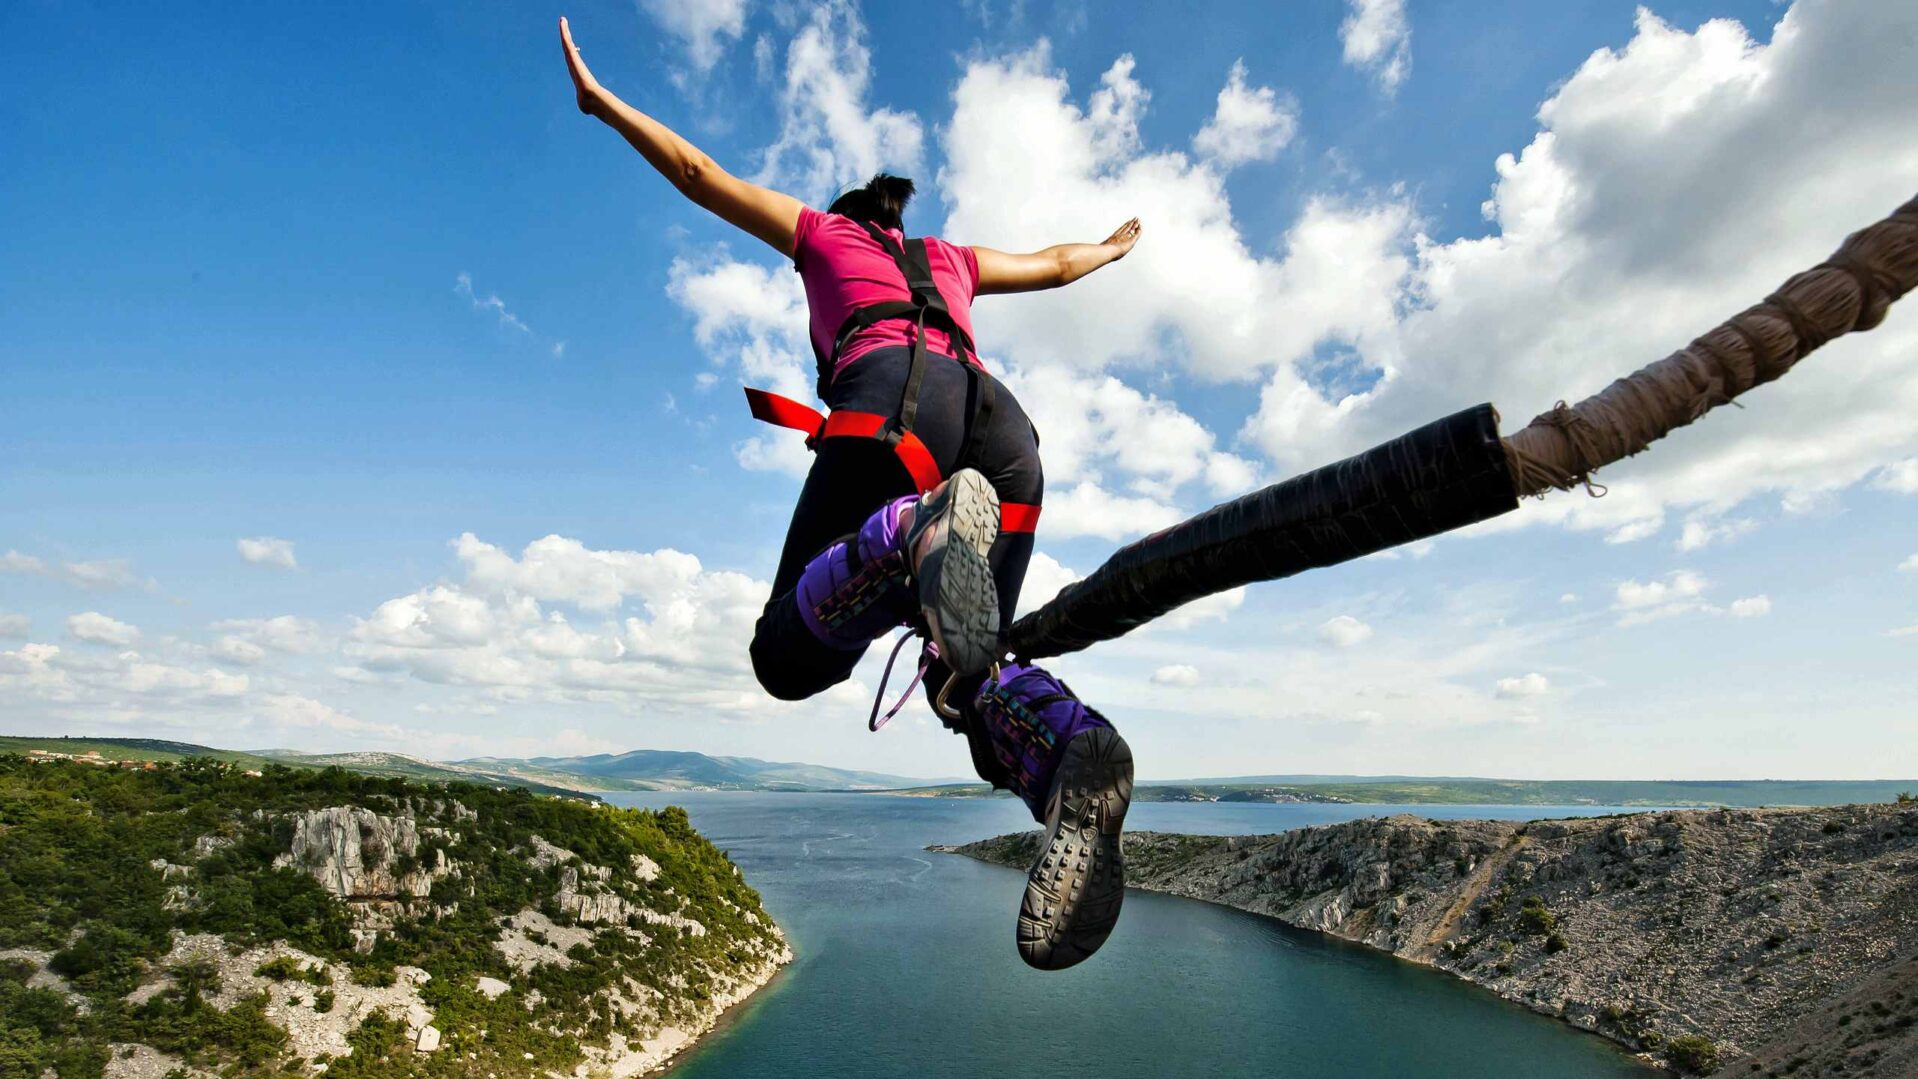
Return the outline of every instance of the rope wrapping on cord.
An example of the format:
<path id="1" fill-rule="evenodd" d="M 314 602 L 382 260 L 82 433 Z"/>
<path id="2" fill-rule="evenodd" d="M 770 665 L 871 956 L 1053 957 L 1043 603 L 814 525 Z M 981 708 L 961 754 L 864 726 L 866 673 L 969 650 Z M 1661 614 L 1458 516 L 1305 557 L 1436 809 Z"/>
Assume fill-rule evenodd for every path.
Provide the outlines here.
<path id="1" fill-rule="evenodd" d="M 1643 451 L 1653 442 L 1756 387 L 1781 377 L 1811 352 L 1844 334 L 1870 329 L 1881 323 L 1892 303 L 1918 285 L 1918 200 L 1916 196 L 1888 217 L 1849 236 L 1828 260 L 1789 279 L 1764 301 L 1732 317 L 1672 355 L 1647 366 L 1573 406 L 1563 401 L 1504 440 L 1516 491 L 1522 497 L 1583 486 L 1594 496 L 1605 492 L 1591 477 L 1598 469 Z"/>

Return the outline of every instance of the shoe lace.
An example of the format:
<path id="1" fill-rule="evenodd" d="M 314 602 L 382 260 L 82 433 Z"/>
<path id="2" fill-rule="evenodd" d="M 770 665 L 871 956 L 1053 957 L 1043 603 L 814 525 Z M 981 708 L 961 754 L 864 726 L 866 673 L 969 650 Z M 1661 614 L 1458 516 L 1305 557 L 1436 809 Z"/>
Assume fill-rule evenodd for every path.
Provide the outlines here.
<path id="1" fill-rule="evenodd" d="M 894 717 L 904 706 L 925 675 L 929 660 L 937 655 L 937 644 L 928 643 L 915 673 L 891 708 L 882 717 L 880 710 L 896 659 L 906 643 L 918 635 L 909 629 L 900 634 L 889 656 L 876 693 L 869 719 L 869 730 L 876 732 Z"/>

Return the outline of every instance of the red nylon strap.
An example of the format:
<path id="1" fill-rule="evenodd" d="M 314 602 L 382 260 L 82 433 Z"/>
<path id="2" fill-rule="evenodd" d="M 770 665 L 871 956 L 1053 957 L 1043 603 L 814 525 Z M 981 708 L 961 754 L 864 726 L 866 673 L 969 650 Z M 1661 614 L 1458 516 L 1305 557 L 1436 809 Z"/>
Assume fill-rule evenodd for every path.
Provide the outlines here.
<path id="1" fill-rule="evenodd" d="M 1041 505 L 1001 502 L 1001 533 L 1022 534 L 1034 533 L 1041 513 Z"/>
<path id="2" fill-rule="evenodd" d="M 800 402 L 762 390 L 749 388 L 745 391 L 753 416 L 761 421 L 807 433 L 809 446 L 819 438 L 846 437 L 880 438 L 890 418 L 876 413 L 838 410 L 822 417 L 818 411 Z M 893 449 L 921 493 L 942 482 L 943 475 L 930 451 L 913 432 L 903 432 Z M 1027 535 L 1035 531 L 1041 509 L 1037 504 L 1001 503 L 1001 532 Z"/>
<path id="3" fill-rule="evenodd" d="M 760 421 L 804 432 L 811 438 L 819 437 L 828 421 L 816 410 L 801 402 L 762 390 L 746 388 L 745 392 L 752 415 Z"/>

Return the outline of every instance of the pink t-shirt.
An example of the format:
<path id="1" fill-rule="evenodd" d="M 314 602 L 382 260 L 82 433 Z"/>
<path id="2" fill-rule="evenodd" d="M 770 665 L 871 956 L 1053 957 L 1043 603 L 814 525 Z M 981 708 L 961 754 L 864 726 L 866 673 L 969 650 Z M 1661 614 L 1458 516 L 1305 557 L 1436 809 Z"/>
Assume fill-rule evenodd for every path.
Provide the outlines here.
<path id="1" fill-rule="evenodd" d="M 807 207 L 800 210 L 795 236 L 795 254 L 810 309 L 810 334 L 819 354 L 828 355 L 840 326 L 855 309 L 880 302 L 912 299 L 893 258 L 874 241 L 861 224 L 844 216 L 822 213 Z M 975 252 L 929 236 L 925 240 L 932 277 L 957 324 L 975 341 L 969 311 L 979 278 Z M 835 376 L 856 358 L 879 347 L 910 345 L 914 325 L 907 319 L 892 319 L 862 330 L 849 339 L 834 368 Z M 926 344 L 930 350 L 951 356 L 957 352 L 946 333 L 928 326 Z M 899 230 L 888 230 L 893 237 L 904 240 Z"/>

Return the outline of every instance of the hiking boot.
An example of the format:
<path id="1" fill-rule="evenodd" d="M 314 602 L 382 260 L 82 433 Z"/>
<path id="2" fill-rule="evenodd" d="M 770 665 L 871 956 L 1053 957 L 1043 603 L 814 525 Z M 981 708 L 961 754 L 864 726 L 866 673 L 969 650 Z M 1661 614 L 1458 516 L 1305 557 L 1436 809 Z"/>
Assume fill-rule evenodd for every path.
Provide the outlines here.
<path id="1" fill-rule="evenodd" d="M 981 473 L 967 467 L 927 493 L 906 513 L 907 521 L 903 547 L 909 559 L 919 608 L 941 660 L 955 673 L 966 676 L 986 669 L 1000 657 L 998 592 L 988 556 L 998 534 L 1000 518 L 998 494 Z"/>
<path id="2" fill-rule="evenodd" d="M 882 506 L 869 517 L 857 534 L 829 546 L 807 564 L 794 591 L 803 622 L 818 640 L 837 649 L 859 649 L 920 613 L 946 664 L 963 675 L 985 670 L 997 658 L 999 623 L 997 588 L 987 556 L 998 534 L 999 508 L 996 492 L 979 472 L 966 468 L 922 496 L 904 496 Z"/>
<path id="3" fill-rule="evenodd" d="M 983 684 L 972 703 L 1012 788 L 1046 829 L 1021 902 L 1016 935 L 1020 955 L 1028 965 L 1043 970 L 1061 970 L 1085 960 L 1103 944 L 1118 921 L 1124 892 L 1124 865 L 1120 835 L 1132 792 L 1133 760 L 1127 743 L 1102 716 L 1079 701 L 1064 684 L 1039 667 L 1009 663 Z"/>

